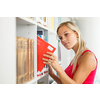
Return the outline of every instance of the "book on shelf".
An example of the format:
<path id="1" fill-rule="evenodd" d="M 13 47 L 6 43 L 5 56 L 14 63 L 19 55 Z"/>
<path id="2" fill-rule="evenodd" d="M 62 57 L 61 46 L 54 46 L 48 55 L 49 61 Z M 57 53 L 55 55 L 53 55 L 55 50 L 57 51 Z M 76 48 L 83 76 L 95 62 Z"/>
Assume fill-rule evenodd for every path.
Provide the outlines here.
<path id="1" fill-rule="evenodd" d="M 48 41 L 47 38 L 47 34 L 44 34 L 44 30 L 42 29 L 37 29 L 37 35 L 41 38 L 45 40 L 47 42 Z"/>
<path id="2" fill-rule="evenodd" d="M 17 42 L 16 46 L 17 44 L 16 50 L 17 48 L 17 54 L 16 52 L 17 56 L 16 55 L 17 59 L 17 83 L 18 83 L 22 84 L 24 81 L 24 75 L 23 71 L 24 73 L 23 62 L 23 56 L 22 58 L 23 52 L 23 38 L 17 37 Z"/>
<path id="3" fill-rule="evenodd" d="M 27 82 L 29 79 L 29 73 L 28 68 L 29 70 L 28 61 L 28 39 L 24 38 L 23 39 L 23 53 L 22 58 L 23 56 L 23 60 L 22 63 L 23 61 L 24 73 L 23 71 L 24 77 L 24 82 Z"/>
<path id="4" fill-rule="evenodd" d="M 34 17 L 28 17 L 29 19 L 34 20 Z"/>
<path id="5" fill-rule="evenodd" d="M 30 39 L 29 40 L 29 80 L 32 80 L 34 77 L 34 40 Z"/>
<path id="6" fill-rule="evenodd" d="M 42 29 L 37 29 L 37 34 L 40 38 L 44 39 L 44 30 Z"/>
<path id="7" fill-rule="evenodd" d="M 42 58 L 44 58 L 49 59 L 45 57 L 42 55 L 45 54 L 48 52 L 52 52 L 52 53 L 57 49 L 51 45 L 44 40 L 42 39 L 38 36 L 37 37 L 37 75 L 38 77 L 41 73 L 41 72 L 45 66 L 45 64 L 43 62 Z"/>
<path id="8" fill-rule="evenodd" d="M 47 27 L 47 17 L 44 17 L 44 26 Z"/>
<path id="9" fill-rule="evenodd" d="M 16 37 L 16 60 L 17 74 L 17 84 L 23 84 L 33 79 L 34 77 L 34 40 L 20 37 Z"/>
<path id="10" fill-rule="evenodd" d="M 54 30 L 54 17 L 51 17 L 51 30 Z"/>

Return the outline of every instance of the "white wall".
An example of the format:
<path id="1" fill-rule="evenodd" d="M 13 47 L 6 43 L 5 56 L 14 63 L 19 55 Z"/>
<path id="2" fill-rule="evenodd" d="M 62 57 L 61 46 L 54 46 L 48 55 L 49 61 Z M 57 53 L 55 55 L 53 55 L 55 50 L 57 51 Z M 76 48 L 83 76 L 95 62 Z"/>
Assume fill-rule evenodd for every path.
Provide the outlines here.
<path id="1" fill-rule="evenodd" d="M 100 77 L 100 66 L 99 68 L 100 63 L 99 65 L 100 59 L 100 17 L 80 17 L 79 19 L 78 17 L 76 23 L 79 28 L 80 28 L 81 34 L 83 38 L 83 39 L 86 43 L 88 48 L 94 52 L 97 57 L 98 61 L 98 65 L 97 74 L 96 75 Z"/>

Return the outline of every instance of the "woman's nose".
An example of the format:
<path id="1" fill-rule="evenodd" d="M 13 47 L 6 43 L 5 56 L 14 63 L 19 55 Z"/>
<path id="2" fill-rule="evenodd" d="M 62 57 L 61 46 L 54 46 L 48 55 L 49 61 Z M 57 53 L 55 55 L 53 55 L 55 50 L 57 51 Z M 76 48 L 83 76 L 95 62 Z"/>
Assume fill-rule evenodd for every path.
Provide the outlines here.
<path id="1" fill-rule="evenodd" d="M 62 39 L 63 43 L 66 39 L 64 36 Z"/>

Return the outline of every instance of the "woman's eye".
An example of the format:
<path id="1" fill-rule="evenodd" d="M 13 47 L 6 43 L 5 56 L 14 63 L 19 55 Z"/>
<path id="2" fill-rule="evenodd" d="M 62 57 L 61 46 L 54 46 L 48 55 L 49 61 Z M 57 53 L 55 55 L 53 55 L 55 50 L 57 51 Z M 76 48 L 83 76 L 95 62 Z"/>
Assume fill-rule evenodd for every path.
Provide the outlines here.
<path id="1" fill-rule="evenodd" d="M 67 34 L 69 33 L 65 34 L 65 35 L 69 35 Z"/>
<path id="2" fill-rule="evenodd" d="M 63 37 L 59 38 L 61 41 L 62 38 Z"/>

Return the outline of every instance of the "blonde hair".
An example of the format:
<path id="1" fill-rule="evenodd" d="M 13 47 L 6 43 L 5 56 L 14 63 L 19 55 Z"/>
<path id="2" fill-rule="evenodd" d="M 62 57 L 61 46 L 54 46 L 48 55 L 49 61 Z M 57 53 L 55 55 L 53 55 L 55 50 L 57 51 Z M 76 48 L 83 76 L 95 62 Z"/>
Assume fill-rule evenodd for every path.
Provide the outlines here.
<path id="1" fill-rule="evenodd" d="M 57 29 L 57 34 L 60 27 L 65 25 L 66 26 L 75 32 L 77 32 L 79 36 L 78 41 L 78 45 L 79 43 L 78 49 L 74 57 L 72 62 L 70 63 L 75 65 L 73 65 L 73 67 L 72 73 L 75 71 L 76 67 L 77 61 L 81 54 L 85 51 L 86 47 L 86 43 L 84 42 L 82 38 L 78 27 L 77 26 L 77 25 L 70 21 L 66 21 L 68 22 L 64 22 L 59 25 Z"/>

